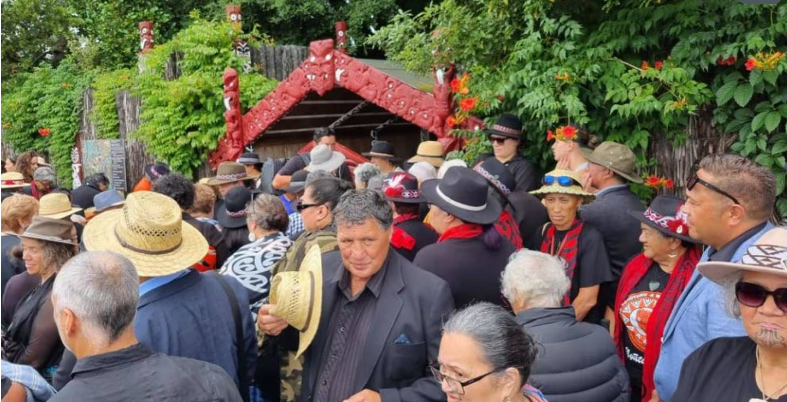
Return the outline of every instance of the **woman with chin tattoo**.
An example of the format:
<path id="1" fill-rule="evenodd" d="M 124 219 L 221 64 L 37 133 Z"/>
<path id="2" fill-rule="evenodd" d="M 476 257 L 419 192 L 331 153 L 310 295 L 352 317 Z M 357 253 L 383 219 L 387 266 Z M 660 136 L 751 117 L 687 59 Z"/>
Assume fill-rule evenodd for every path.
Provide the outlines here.
<path id="1" fill-rule="evenodd" d="M 768 401 L 787 402 L 787 227 L 778 227 L 768 232 L 748 249 L 738 263 L 716 262 L 699 263 L 698 268 L 704 277 L 727 288 L 727 306 L 731 313 L 742 320 L 747 337 L 719 338 L 707 343 L 693 353 L 684 361 L 677 389 L 670 402 L 734 401 L 749 402 L 761 402 Z"/>

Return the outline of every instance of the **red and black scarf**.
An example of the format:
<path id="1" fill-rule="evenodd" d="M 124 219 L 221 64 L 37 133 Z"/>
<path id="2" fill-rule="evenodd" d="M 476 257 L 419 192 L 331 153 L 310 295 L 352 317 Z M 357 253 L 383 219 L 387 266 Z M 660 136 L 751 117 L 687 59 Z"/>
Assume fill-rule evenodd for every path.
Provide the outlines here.
<path id="1" fill-rule="evenodd" d="M 556 244 L 556 227 L 551 223 L 546 224 L 545 231 L 541 246 L 541 252 L 547 253 L 554 256 L 561 258 L 565 264 L 566 274 L 572 283 L 576 268 L 579 251 L 579 237 L 583 228 L 583 221 L 576 218 L 560 243 Z M 564 306 L 568 306 L 571 302 L 570 297 L 570 288 L 564 296 Z"/>
<path id="2" fill-rule="evenodd" d="M 451 239 L 470 239 L 481 236 L 483 233 L 483 226 L 478 224 L 468 223 L 464 223 L 460 225 L 447 230 L 439 237 L 437 241 L 439 243 Z"/>
<path id="3" fill-rule="evenodd" d="M 416 239 L 404 230 L 398 227 L 398 224 L 419 218 L 418 214 L 403 214 L 394 218 L 391 241 L 391 245 L 395 248 L 399 249 L 412 250 L 416 244 Z"/>
<path id="4" fill-rule="evenodd" d="M 692 247 L 681 256 L 670 276 L 665 288 L 662 293 L 649 318 L 646 330 L 646 348 L 644 356 L 643 375 L 642 379 L 643 387 L 643 401 L 649 401 L 655 388 L 654 379 L 654 373 L 661 347 L 661 339 L 668 319 L 677 301 L 688 283 L 701 256 L 701 249 L 697 247 Z M 654 262 L 640 253 L 624 268 L 616 295 L 615 304 L 615 327 L 614 339 L 620 358 L 625 361 L 625 355 L 623 349 L 623 325 L 620 318 L 620 307 L 632 290 L 647 273 Z"/>
<path id="5" fill-rule="evenodd" d="M 518 224 L 509 211 L 504 210 L 496 222 L 495 225 L 496 230 L 500 233 L 500 235 L 509 240 L 515 247 L 518 251 L 523 248 L 523 243 Z"/>

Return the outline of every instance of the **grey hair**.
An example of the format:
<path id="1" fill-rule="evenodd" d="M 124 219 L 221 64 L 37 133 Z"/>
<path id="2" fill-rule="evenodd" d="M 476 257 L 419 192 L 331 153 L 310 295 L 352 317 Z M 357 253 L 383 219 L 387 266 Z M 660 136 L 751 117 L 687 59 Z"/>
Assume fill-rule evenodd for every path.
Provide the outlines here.
<path id="1" fill-rule="evenodd" d="M 286 231 L 289 221 L 288 215 L 282 201 L 276 196 L 269 194 L 259 194 L 253 201 L 248 204 L 246 209 L 247 215 L 247 222 L 253 221 L 260 229 L 267 231 L 271 230 L 281 232 Z"/>
<path id="2" fill-rule="evenodd" d="M 519 371 L 521 380 L 520 386 L 525 384 L 529 378 L 532 366 L 535 362 L 538 351 L 537 345 L 533 338 L 518 324 L 512 315 L 501 307 L 487 302 L 482 302 L 467 307 L 454 313 L 443 326 L 443 333 L 456 333 L 468 336 L 478 343 L 483 354 L 483 358 L 494 370 L 502 370 L 513 367 Z"/>
<path id="3" fill-rule="evenodd" d="M 369 179 L 368 183 L 367 184 L 367 189 L 373 190 L 375 191 L 382 192 L 382 189 L 384 185 L 386 179 L 386 175 L 382 174 L 379 174 Z"/>
<path id="4" fill-rule="evenodd" d="M 87 327 L 100 333 L 106 342 L 113 342 L 128 328 L 133 324 L 139 299 L 139 281 L 137 272 L 131 261 L 124 256 L 110 251 L 83 252 L 67 262 L 57 276 L 53 285 L 52 296 L 61 308 L 69 308 Z M 98 335 L 94 333 L 90 337 Z"/>
<path id="5" fill-rule="evenodd" d="M 362 184 L 367 187 L 369 180 L 373 177 L 381 174 L 382 173 L 378 166 L 372 163 L 363 163 L 354 168 L 355 182 L 356 187 L 361 187 L 361 183 Z"/>
<path id="6" fill-rule="evenodd" d="M 312 171 L 308 174 L 305 182 L 305 186 L 307 187 L 313 182 L 321 178 L 332 178 L 334 177 L 331 173 L 324 170 L 314 170 L 316 171 Z"/>
<path id="7" fill-rule="evenodd" d="M 738 271 L 725 277 L 720 284 L 724 290 L 723 299 L 726 312 L 734 318 L 740 318 L 741 314 L 740 305 L 736 297 L 735 290 L 735 285 L 743 279 L 743 271 Z"/>
<path id="8" fill-rule="evenodd" d="M 770 218 L 774 210 L 777 183 L 775 176 L 771 170 L 760 165 L 753 161 L 738 155 L 730 154 L 723 154 L 719 155 L 709 155 L 701 160 L 699 168 L 712 175 L 717 182 L 713 184 L 734 197 L 740 202 L 752 220 L 764 221 Z M 730 202 L 726 197 L 719 195 Z"/>
<path id="9" fill-rule="evenodd" d="M 565 273 L 564 265 L 558 258 L 541 252 L 524 249 L 512 255 L 501 277 L 503 295 L 512 302 L 518 297 L 524 302 L 527 307 L 537 307 L 552 308 L 560 306 L 564 295 L 570 286 L 570 282 Z"/>
<path id="10" fill-rule="evenodd" d="M 391 227 L 393 220 L 393 214 L 391 206 L 384 199 L 380 193 L 376 191 L 368 189 L 362 189 L 348 191 L 341 197 L 338 204 L 333 212 L 335 221 L 339 226 L 348 225 L 359 225 L 365 223 L 369 218 L 373 219 L 380 225 L 383 230 L 387 230 Z"/>

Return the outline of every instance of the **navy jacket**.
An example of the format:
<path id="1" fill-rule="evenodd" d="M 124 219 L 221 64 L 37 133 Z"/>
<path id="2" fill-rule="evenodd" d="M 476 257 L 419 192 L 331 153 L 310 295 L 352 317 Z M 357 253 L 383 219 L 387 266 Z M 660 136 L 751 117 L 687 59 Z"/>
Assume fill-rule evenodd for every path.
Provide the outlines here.
<path id="1" fill-rule="evenodd" d="M 612 339 L 604 328 L 598 325 L 577 321 L 572 306 L 562 308 L 535 308 L 522 311 L 516 316 L 516 320 L 539 344 L 539 354 L 531 373 L 529 383 L 541 390 L 550 402 L 628 402 L 630 397 L 628 375 L 616 351 Z"/>
<path id="2" fill-rule="evenodd" d="M 236 383 L 238 383 L 237 360 L 237 346 L 233 317 L 229 301 L 221 286 L 214 277 L 215 273 L 203 274 L 191 269 L 186 275 L 143 295 L 140 299 L 133 331 L 140 342 L 154 351 L 169 355 L 190 358 L 215 364 L 223 368 Z M 255 327 L 251 314 L 243 307 L 250 305 L 245 288 L 235 278 L 224 277 L 236 294 L 241 309 L 244 328 L 244 345 L 239 346 L 245 348 L 247 365 L 246 374 L 250 380 L 254 378 L 257 358 Z M 66 352 L 52 384 L 60 390 L 69 380 L 75 361 L 73 354 Z"/>

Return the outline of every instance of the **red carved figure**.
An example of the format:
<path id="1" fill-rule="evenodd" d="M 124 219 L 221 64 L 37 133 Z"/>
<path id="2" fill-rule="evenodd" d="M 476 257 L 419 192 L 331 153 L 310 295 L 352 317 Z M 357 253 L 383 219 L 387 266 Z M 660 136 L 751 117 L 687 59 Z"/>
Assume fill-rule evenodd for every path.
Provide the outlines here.
<path id="1" fill-rule="evenodd" d="M 344 21 L 339 21 L 335 23 L 336 39 L 336 50 L 341 53 L 347 54 L 347 23 Z"/>
<path id="2" fill-rule="evenodd" d="M 321 96 L 325 95 L 329 91 L 333 89 L 335 81 L 333 40 L 322 40 L 312 42 L 309 47 L 309 55 L 306 60 L 302 65 L 307 78 L 310 83 L 310 89 L 316 92 Z"/>
<path id="3" fill-rule="evenodd" d="M 223 79 L 224 101 L 225 111 L 224 115 L 227 126 L 227 132 L 225 140 L 229 140 L 231 148 L 242 149 L 244 145 L 243 141 L 242 120 L 241 108 L 239 98 L 239 82 L 237 72 L 231 68 L 227 68 L 224 73 L 222 79 Z"/>
<path id="4" fill-rule="evenodd" d="M 140 53 L 142 54 L 146 53 L 154 47 L 154 42 L 153 29 L 154 23 L 150 21 L 143 21 L 139 23 L 140 43 Z"/>
<path id="5" fill-rule="evenodd" d="M 241 8 L 241 5 L 232 4 L 228 4 L 225 9 L 227 18 L 230 23 L 239 30 L 242 23 Z"/>

